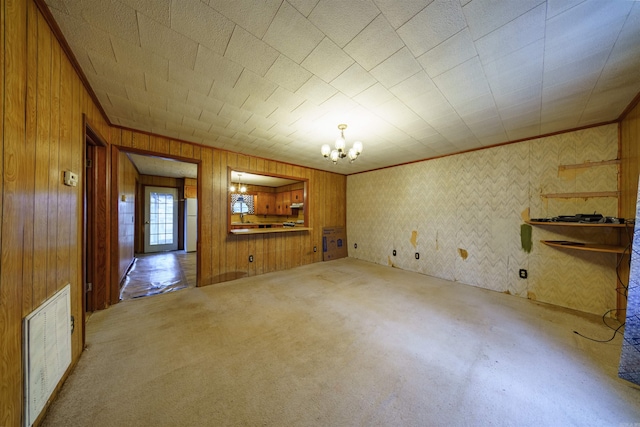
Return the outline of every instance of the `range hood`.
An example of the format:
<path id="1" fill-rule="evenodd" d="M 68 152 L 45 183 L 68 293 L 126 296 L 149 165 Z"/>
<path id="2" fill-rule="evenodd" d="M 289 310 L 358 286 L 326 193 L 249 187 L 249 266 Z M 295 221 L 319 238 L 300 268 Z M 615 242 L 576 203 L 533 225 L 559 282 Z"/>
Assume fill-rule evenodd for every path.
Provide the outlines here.
<path id="1" fill-rule="evenodd" d="M 302 203 L 292 203 L 290 207 L 293 209 L 302 209 L 304 204 Z"/>

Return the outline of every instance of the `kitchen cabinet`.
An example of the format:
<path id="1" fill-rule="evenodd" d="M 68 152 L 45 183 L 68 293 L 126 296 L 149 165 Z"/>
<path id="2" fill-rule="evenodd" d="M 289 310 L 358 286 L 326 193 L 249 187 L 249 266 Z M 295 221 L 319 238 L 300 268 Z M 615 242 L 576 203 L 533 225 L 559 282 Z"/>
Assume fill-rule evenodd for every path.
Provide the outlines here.
<path id="1" fill-rule="evenodd" d="M 276 215 L 276 194 L 267 192 L 258 192 L 256 196 L 256 209 L 255 213 L 258 215 Z"/>
<path id="2" fill-rule="evenodd" d="M 280 192 L 276 193 L 276 215 L 291 215 L 292 213 L 290 205 L 291 205 L 291 191 Z"/>
<path id="3" fill-rule="evenodd" d="M 291 193 L 291 203 L 294 204 L 299 204 L 304 203 L 304 192 L 303 188 L 298 190 L 292 190 Z"/>

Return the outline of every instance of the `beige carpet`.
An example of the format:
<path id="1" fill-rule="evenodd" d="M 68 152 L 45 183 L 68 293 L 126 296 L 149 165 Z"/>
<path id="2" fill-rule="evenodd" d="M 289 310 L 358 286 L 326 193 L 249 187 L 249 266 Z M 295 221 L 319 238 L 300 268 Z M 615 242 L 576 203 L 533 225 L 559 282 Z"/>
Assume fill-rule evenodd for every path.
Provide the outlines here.
<path id="1" fill-rule="evenodd" d="M 88 347 L 45 420 L 44 426 L 508 426 L 616 426 L 640 423 L 640 390 L 616 377 L 621 338 L 606 344 L 594 343 L 574 334 L 574 330 L 599 339 L 611 336 L 601 319 L 534 303 L 523 299 L 352 259 L 341 259 L 280 272 L 125 302 L 92 315 L 87 330 Z"/>

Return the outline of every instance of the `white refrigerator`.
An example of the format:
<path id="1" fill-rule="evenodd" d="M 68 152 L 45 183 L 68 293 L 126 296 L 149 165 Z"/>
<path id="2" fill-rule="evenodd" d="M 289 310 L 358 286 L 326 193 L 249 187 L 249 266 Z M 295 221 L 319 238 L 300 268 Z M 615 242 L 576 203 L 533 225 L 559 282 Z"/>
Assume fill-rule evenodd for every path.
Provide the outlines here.
<path id="1" fill-rule="evenodd" d="M 185 231 L 184 235 L 185 241 L 185 252 L 192 252 L 196 251 L 197 245 L 197 199 L 193 198 L 185 198 Z"/>

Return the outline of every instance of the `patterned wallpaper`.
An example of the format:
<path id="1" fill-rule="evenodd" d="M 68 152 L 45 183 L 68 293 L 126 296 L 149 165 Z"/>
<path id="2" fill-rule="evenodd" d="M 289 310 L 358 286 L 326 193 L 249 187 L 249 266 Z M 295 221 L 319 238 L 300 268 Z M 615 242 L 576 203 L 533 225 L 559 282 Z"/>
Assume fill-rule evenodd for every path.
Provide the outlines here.
<path id="1" fill-rule="evenodd" d="M 497 291 L 597 314 L 615 307 L 616 255 L 557 249 L 540 244 L 541 239 L 574 240 L 606 243 L 618 237 L 614 229 L 569 229 L 565 227 L 533 227 L 532 232 L 533 245 L 530 252 L 524 251 L 520 236 L 523 219 L 598 212 L 606 216 L 617 216 L 617 197 L 577 198 L 568 199 L 548 198 L 544 194 L 617 190 L 618 165 L 610 165 L 559 171 L 558 165 L 570 165 L 616 159 L 618 149 L 616 124 L 568 133 L 350 176 L 347 180 L 347 221 L 349 256 Z M 528 269 L 528 279 L 519 278 L 518 269 Z"/>

